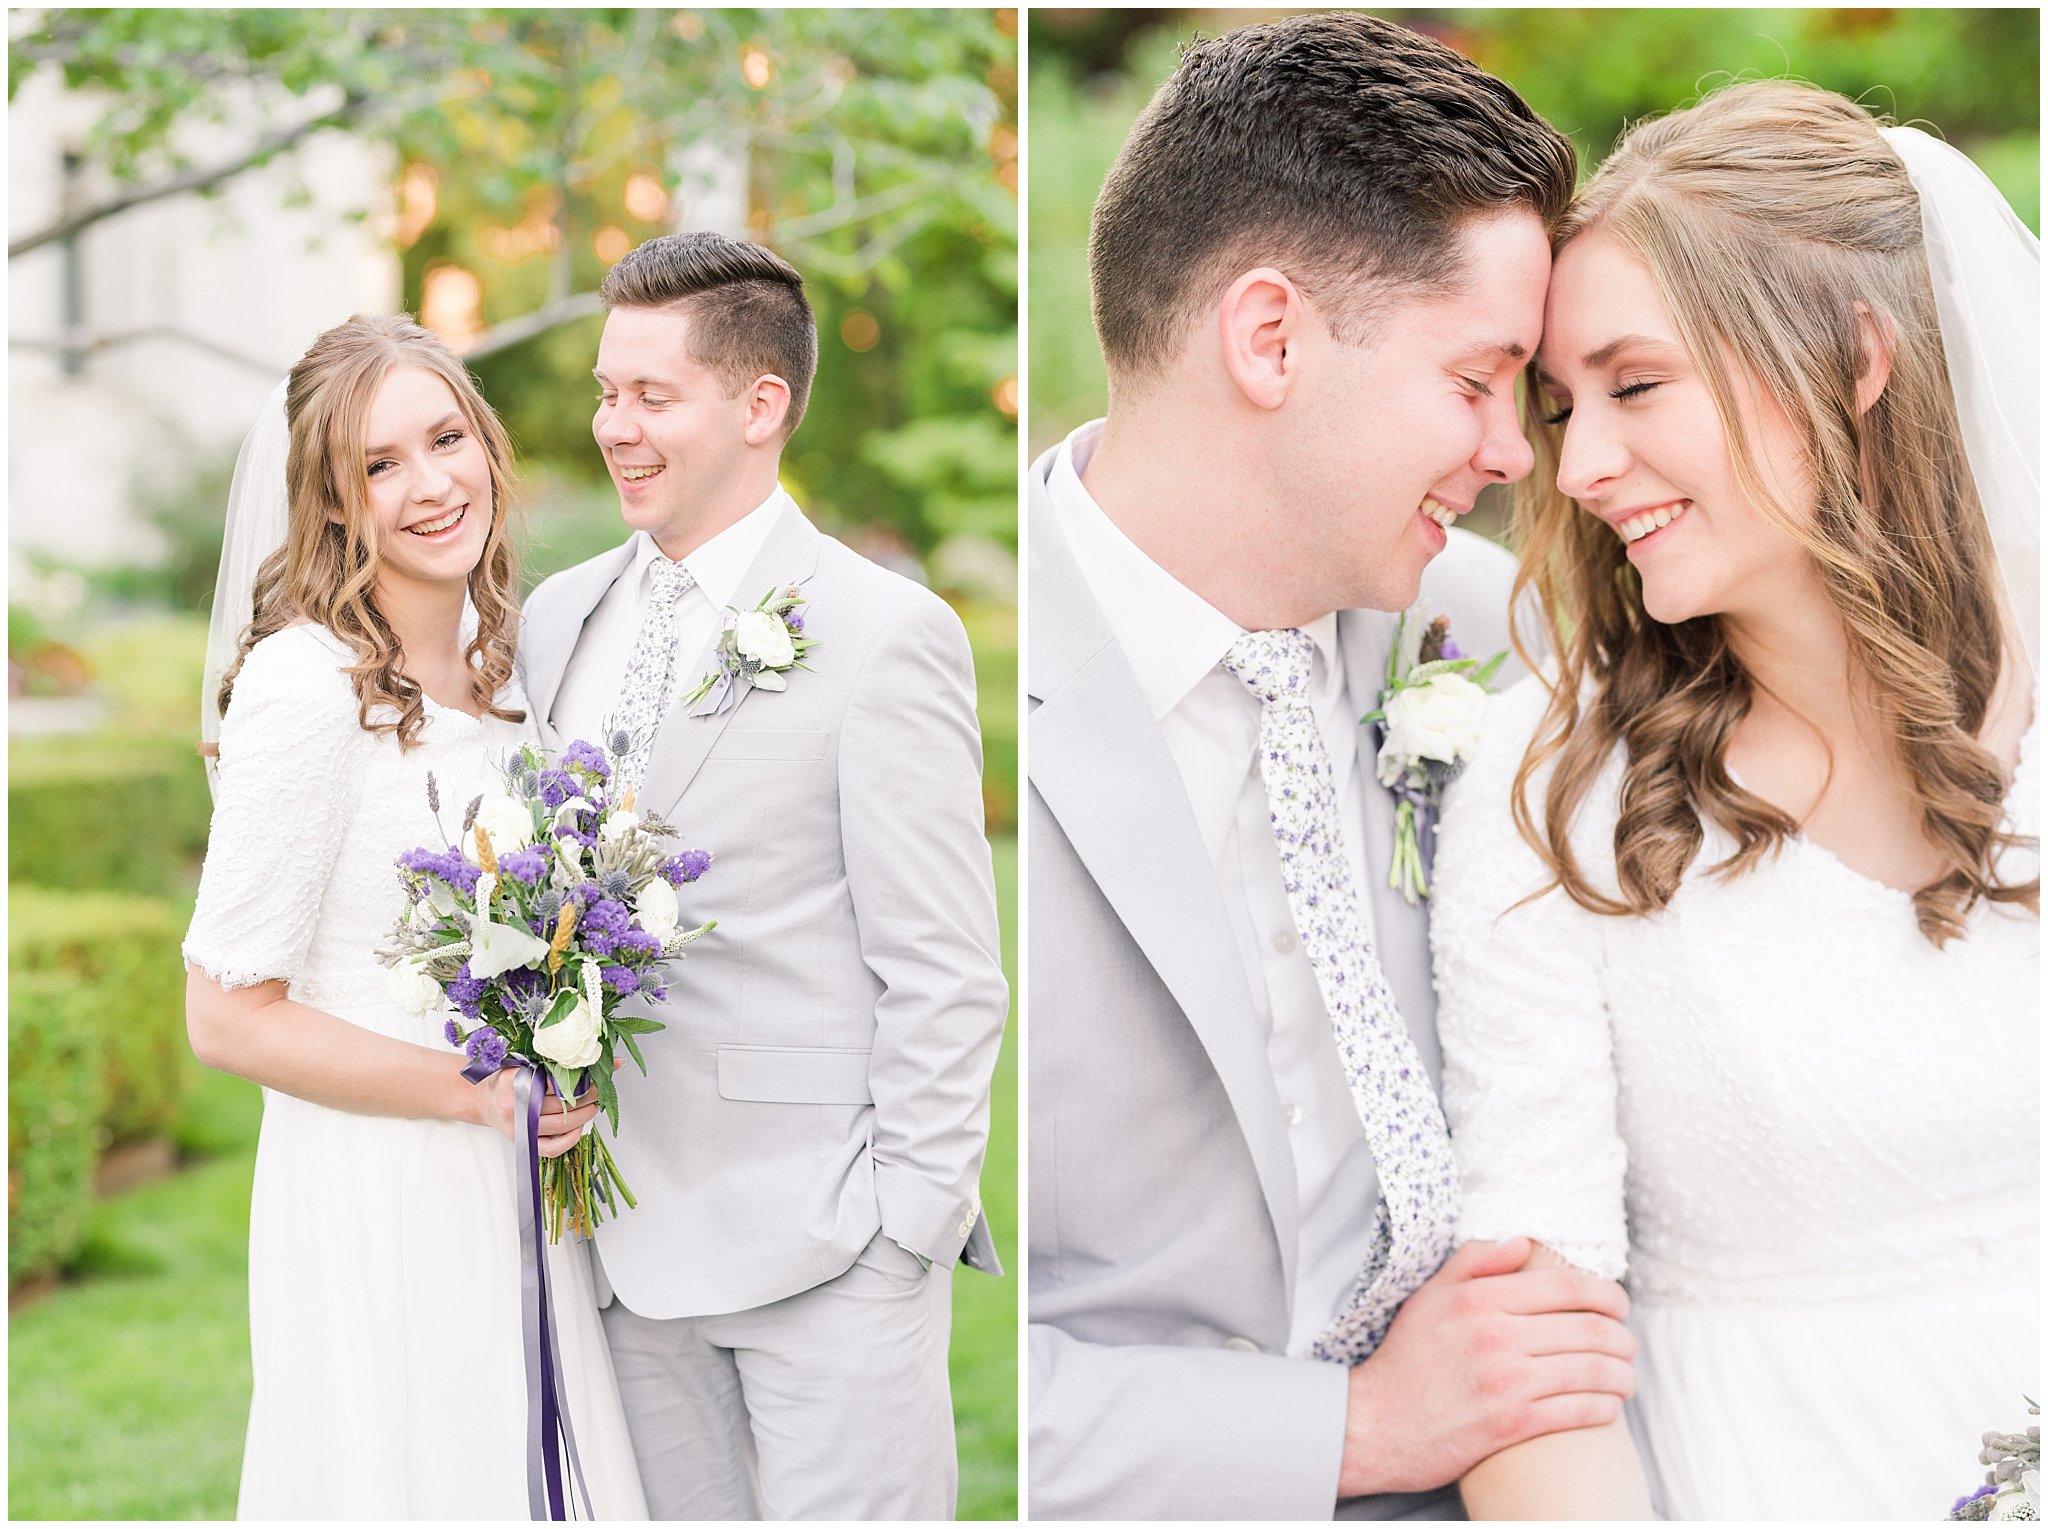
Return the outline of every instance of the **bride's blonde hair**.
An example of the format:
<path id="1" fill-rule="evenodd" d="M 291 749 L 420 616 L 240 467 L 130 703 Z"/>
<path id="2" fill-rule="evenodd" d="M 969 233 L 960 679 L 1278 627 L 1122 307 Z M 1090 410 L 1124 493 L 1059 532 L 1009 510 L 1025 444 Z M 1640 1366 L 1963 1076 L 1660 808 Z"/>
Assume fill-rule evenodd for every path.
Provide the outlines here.
<path id="1" fill-rule="evenodd" d="M 225 716 L 237 674 L 252 647 L 264 637 L 301 621 L 317 622 L 352 646 L 357 660 L 350 670 L 364 730 L 396 733 L 403 748 L 415 745 L 425 716 L 422 689 L 401 671 L 399 641 L 376 604 L 374 586 L 380 547 L 364 470 L 368 412 L 384 378 L 399 366 L 419 367 L 445 380 L 486 454 L 492 491 L 491 520 L 483 553 L 467 581 L 478 629 L 465 650 L 475 702 L 492 716 L 519 722 L 525 714 L 498 707 L 495 696 L 512 674 L 518 622 L 518 567 L 512 531 L 512 449 L 503 427 L 462 365 L 440 339 L 407 316 L 355 316 L 320 335 L 291 372 L 286 391 L 288 522 L 286 543 L 262 563 L 253 585 L 253 617 L 221 682 L 218 705 Z"/>
<path id="2" fill-rule="evenodd" d="M 1959 935 L 1979 898 L 2038 909 L 2038 879 L 2012 886 L 1997 880 L 2005 783 L 2001 761 L 1977 741 L 2005 656 L 1995 552 L 1962 447 L 1925 257 L 1918 199 L 1904 166 L 1864 109 L 1832 92 L 1780 81 L 1733 84 L 1674 114 L 1635 125 L 1582 191 L 1553 234 L 1554 252 L 1596 228 L 1644 264 L 1656 284 L 1721 418 L 1736 479 L 1753 506 L 1813 557 L 1917 796 L 1923 826 L 1952 869 L 1913 895 L 1920 931 L 1937 946 Z M 1533 388 L 1524 407 L 1538 459 L 1514 512 L 1522 560 L 1515 593 L 1536 589 L 1560 671 L 1547 710 L 1516 777 L 1511 804 L 1518 827 L 1568 896 L 1600 914 L 1646 914 L 1666 907 L 1704 842 L 1703 818 L 1727 831 L 1736 849 L 1712 871 L 1733 878 L 1776 849 L 1799 825 L 1730 778 L 1724 759 L 1731 736 L 1752 703 L 1752 685 L 1714 615 L 1666 625 L 1650 619 L 1620 539 L 1555 487 L 1563 429 L 1545 424 Z M 1795 427 L 1817 505 L 1802 515 L 1760 468 L 1736 398 L 1752 378 Z M 1567 831 L 1616 744 L 1627 756 L 1614 843 L 1618 898 L 1595 887 L 1572 852 Z M 1864 311 L 1888 350 L 1890 375 L 1875 403 L 1858 413 L 1858 383 L 1866 368 Z M 1539 769 L 1555 759 L 1539 812 L 1530 791 Z"/>

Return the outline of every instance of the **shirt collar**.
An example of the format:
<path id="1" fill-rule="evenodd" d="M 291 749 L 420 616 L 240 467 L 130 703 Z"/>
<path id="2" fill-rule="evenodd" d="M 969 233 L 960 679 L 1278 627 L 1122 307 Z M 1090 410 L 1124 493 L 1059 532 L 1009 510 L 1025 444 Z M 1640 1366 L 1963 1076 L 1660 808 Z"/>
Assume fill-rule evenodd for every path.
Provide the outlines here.
<path id="1" fill-rule="evenodd" d="M 1080 478 L 1099 440 L 1103 422 L 1098 420 L 1077 428 L 1060 446 L 1047 486 L 1062 529 L 1090 588 L 1137 679 L 1155 721 L 1162 721 L 1221 662 L 1244 629 L 1166 571 L 1125 535 L 1095 501 Z M 1327 613 L 1303 627 L 1323 660 L 1311 687 L 1320 696 L 1339 674 L 1335 613 Z"/>
<path id="2" fill-rule="evenodd" d="M 733 603 L 739 581 L 752 566 L 773 527 L 783 512 L 798 510 L 791 496 L 778 485 L 760 505 L 701 545 L 681 560 L 698 587 L 715 608 Z M 649 533 L 635 532 L 633 574 L 642 593 L 648 590 L 653 564 L 662 554 Z"/>

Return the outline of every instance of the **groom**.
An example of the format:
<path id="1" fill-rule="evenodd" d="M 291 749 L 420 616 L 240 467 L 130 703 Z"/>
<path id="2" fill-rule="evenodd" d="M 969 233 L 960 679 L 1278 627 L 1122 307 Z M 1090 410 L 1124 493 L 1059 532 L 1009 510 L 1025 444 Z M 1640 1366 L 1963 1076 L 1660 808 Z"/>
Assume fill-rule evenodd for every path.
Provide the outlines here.
<path id="1" fill-rule="evenodd" d="M 1387 889 L 1396 804 L 1377 781 L 1372 730 L 1398 613 L 1416 601 L 1474 656 L 1505 646 L 1511 559 L 1448 522 L 1532 466 L 1515 414 L 1516 377 L 1539 342 L 1551 223 L 1573 191 L 1574 151 L 1503 85 L 1437 43 L 1363 14 L 1298 15 L 1193 46 L 1133 128 L 1095 206 L 1090 243 L 1093 313 L 1109 376 L 1108 418 L 1079 428 L 1030 471 L 1029 768 L 1030 1514 L 1044 1519 L 1457 1516 L 1448 1483 L 1504 1445 L 1615 1415 L 1630 1349 L 1619 1288 L 1570 1271 L 1521 1271 L 1526 1243 L 1467 1247 L 1438 1266 L 1455 1220 L 1454 1168 L 1439 1108 L 1427 912 Z"/>
<path id="2" fill-rule="evenodd" d="M 689 919 L 716 919 L 652 1010 L 668 1027 L 644 1044 L 649 1076 L 622 1070 L 617 1158 L 640 1203 L 600 1227 L 596 1252 L 606 1330 L 651 1514 L 662 1519 L 950 1519 L 958 1480 L 946 1362 L 953 1263 L 1000 1273 L 976 1193 L 1007 988 L 999 968 L 991 857 L 984 837 L 972 660 L 962 625 L 942 600 L 819 533 L 777 481 L 780 452 L 802 417 L 817 357 L 816 327 L 797 272 L 768 250 L 706 233 L 650 240 L 606 275 L 594 429 L 633 535 L 621 547 L 547 580 L 528 600 L 521 651 L 531 703 L 553 744 L 624 729 L 633 742 L 620 767 L 644 811 L 672 821 L 717 861 L 685 895 Z M 737 622 L 743 649 L 769 665 L 693 696 L 717 671 L 720 634 L 771 592 L 794 589 L 803 655 L 770 617 Z"/>

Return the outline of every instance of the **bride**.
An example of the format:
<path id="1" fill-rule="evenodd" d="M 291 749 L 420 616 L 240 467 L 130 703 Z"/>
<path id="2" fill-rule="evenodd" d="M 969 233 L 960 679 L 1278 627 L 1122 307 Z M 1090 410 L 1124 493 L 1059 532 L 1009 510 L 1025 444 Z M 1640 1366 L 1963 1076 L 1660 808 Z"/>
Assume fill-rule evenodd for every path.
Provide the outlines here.
<path id="1" fill-rule="evenodd" d="M 406 849 L 446 842 L 427 801 L 430 771 L 446 823 L 494 779 L 496 761 L 531 734 L 512 673 L 518 579 L 507 514 L 512 451 L 502 428 L 460 364 L 432 334 L 402 317 L 354 318 L 318 338 L 253 431 L 237 466 L 210 650 L 205 735 L 218 740 L 215 814 L 196 910 L 186 941 L 188 1030 L 199 1060 L 264 1086 L 250 1228 L 250 1322 L 254 1383 L 238 1510 L 240 1518 L 527 1518 L 528 1450 L 511 1068 L 472 1087 L 440 1024 L 391 1004 L 375 953 L 404 904 L 393 865 Z M 552 1249 L 558 1331 L 578 1454 L 600 1517 L 645 1517 L 644 1503 L 580 1244 Z M 542 1120 L 542 1152 L 566 1152 L 595 1111 L 588 1095 Z"/>
<path id="2" fill-rule="evenodd" d="M 1448 1116 L 1467 1190 L 1460 1239 L 1532 1235 L 1554 1258 L 1628 1281 L 1641 1353 L 1629 1424 L 1531 1441 L 1481 1463 L 1463 1483 L 1472 1516 L 1640 1516 L 1646 1502 L 1670 1518 L 1938 1518 L 1979 1480 L 1978 1436 L 2013 1424 L 2039 1386 L 2038 728 L 2030 662 L 2037 618 L 2038 246 L 1963 156 L 1914 130 L 1884 129 L 1842 97 L 1788 83 L 1744 83 L 1630 132 L 1560 225 L 1537 377 L 1554 488 L 1523 506 L 1523 580 L 1540 594 L 1556 663 L 1493 703 L 1483 748 L 1445 806 L 1433 919 Z"/>

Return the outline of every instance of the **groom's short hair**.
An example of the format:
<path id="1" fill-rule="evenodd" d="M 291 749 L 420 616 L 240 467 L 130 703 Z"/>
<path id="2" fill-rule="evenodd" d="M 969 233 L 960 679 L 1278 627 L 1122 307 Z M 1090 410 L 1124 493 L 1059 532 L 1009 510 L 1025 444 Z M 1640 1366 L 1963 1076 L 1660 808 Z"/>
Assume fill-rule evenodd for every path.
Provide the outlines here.
<path id="1" fill-rule="evenodd" d="M 1323 312 L 1338 338 L 1357 343 L 1371 338 L 1376 312 L 1391 298 L 1457 289 L 1468 276 L 1454 257 L 1460 227 L 1469 217 L 1527 205 L 1549 226 L 1564 212 L 1573 191 L 1577 158 L 1570 142 L 1536 115 L 1510 87 L 1435 40 L 1371 15 L 1340 13 L 1296 16 L 1191 44 L 1132 128 L 1095 204 L 1089 242 L 1094 321 L 1108 368 L 1122 382 L 1156 371 L 1175 356 L 1190 324 L 1243 270 L 1269 264 L 1288 274 Z"/>
<path id="2" fill-rule="evenodd" d="M 731 398 L 764 374 L 773 373 L 789 384 L 790 400 L 783 428 L 785 438 L 795 430 L 805 410 L 818 352 L 815 320 L 799 271 L 768 249 L 707 231 L 660 236 L 642 244 L 608 270 L 599 290 L 603 308 L 671 309 L 688 317 L 689 348 L 695 360 L 718 376 Z"/>

